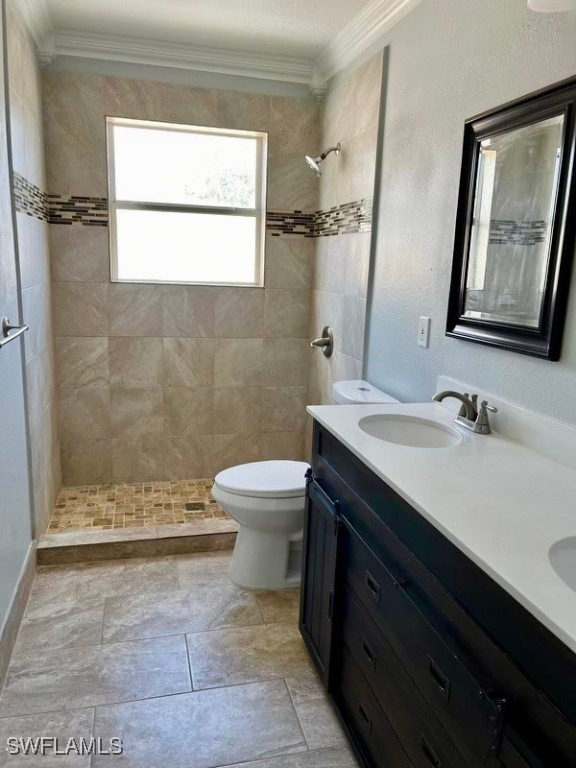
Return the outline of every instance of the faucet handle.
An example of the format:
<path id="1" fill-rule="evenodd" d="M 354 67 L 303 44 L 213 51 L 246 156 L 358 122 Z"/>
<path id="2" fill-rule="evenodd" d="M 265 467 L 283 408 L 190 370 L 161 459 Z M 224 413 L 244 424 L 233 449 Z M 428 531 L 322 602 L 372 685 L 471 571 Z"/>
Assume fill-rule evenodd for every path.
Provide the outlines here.
<path id="1" fill-rule="evenodd" d="M 474 432 L 478 434 L 491 434 L 491 428 L 488 415 L 488 412 L 497 413 L 499 409 L 489 404 L 486 400 L 483 400 L 480 407 L 474 427 Z"/>

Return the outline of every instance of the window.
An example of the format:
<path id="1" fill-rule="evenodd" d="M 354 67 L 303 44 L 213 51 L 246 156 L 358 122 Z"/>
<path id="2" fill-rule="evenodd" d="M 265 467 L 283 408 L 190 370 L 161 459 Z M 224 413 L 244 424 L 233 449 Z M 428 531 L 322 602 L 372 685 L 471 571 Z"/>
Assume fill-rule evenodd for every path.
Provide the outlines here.
<path id="1" fill-rule="evenodd" d="M 117 118 L 107 118 L 111 265 L 112 280 L 119 282 L 143 282 L 263 286 L 266 183 L 267 133 L 228 130 Z"/>

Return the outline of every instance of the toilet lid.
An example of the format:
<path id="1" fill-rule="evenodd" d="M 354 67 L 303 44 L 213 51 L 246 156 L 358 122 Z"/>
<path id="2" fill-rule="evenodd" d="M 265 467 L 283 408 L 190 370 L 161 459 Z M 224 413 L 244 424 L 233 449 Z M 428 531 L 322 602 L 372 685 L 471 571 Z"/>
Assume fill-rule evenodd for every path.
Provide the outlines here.
<path id="1" fill-rule="evenodd" d="M 285 498 L 304 496 L 306 487 L 305 474 L 309 466 L 306 462 L 280 460 L 249 463 L 229 468 L 218 473 L 215 479 L 215 485 L 225 491 L 247 496 Z"/>

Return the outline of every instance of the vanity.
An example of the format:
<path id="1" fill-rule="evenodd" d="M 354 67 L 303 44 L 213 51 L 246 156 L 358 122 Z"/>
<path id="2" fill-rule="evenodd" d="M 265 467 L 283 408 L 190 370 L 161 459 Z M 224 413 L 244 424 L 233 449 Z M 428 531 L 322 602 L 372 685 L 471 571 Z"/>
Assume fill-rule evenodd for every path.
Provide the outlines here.
<path id="1" fill-rule="evenodd" d="M 566 768 L 576 766 L 576 591 L 569 585 L 576 544 L 576 473 L 499 435 L 476 435 L 454 428 L 454 413 L 436 403 L 381 406 L 318 406 L 307 409 L 314 419 L 312 466 L 308 476 L 300 627 L 303 638 L 361 764 L 372 768 Z"/>

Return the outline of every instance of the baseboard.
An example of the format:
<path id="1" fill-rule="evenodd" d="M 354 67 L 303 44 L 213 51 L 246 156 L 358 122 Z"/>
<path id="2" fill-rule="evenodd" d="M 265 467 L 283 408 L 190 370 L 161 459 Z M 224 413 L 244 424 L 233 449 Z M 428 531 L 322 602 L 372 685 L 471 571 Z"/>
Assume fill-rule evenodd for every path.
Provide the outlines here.
<path id="1" fill-rule="evenodd" d="M 30 593 L 36 569 L 36 551 L 35 542 L 31 542 L 26 558 L 21 571 L 19 581 L 16 589 L 2 629 L 0 633 L 0 690 L 2 688 L 16 639 Z"/>

